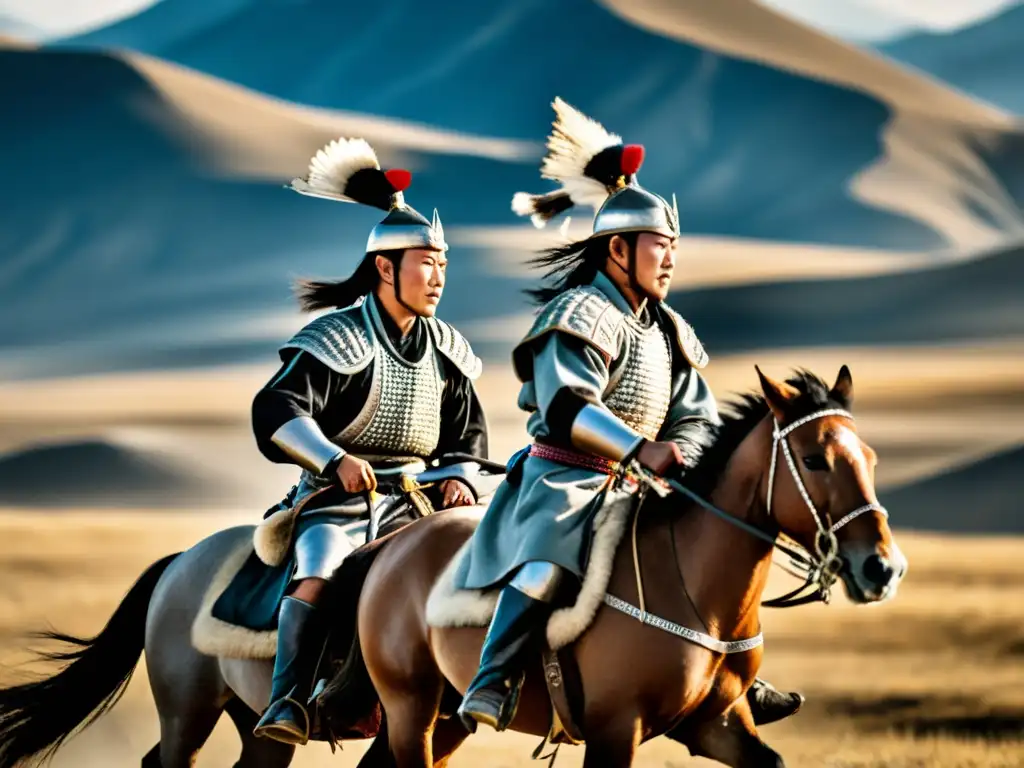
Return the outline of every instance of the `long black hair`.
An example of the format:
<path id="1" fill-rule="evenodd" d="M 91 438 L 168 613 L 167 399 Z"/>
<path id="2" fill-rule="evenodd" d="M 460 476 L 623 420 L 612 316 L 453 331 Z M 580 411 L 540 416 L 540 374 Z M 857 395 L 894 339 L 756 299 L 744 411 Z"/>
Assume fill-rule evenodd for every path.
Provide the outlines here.
<path id="1" fill-rule="evenodd" d="M 610 253 L 610 243 L 615 234 L 609 234 L 543 250 L 539 255 L 529 260 L 531 265 L 547 269 L 543 279 L 550 282 L 538 288 L 528 289 L 524 292 L 538 305 L 542 305 L 569 289 L 590 283 L 603 268 Z M 635 232 L 619 233 L 633 253 L 635 249 L 639 233 Z"/>
<path id="2" fill-rule="evenodd" d="M 295 282 L 294 288 L 297 299 L 303 311 L 310 312 L 321 309 L 342 308 L 352 305 L 360 298 L 373 292 L 379 284 L 380 276 L 375 263 L 375 256 L 380 255 L 392 262 L 395 269 L 397 292 L 397 275 L 401 259 L 406 249 L 367 252 L 351 276 L 345 279 L 332 281 L 300 279 Z"/>

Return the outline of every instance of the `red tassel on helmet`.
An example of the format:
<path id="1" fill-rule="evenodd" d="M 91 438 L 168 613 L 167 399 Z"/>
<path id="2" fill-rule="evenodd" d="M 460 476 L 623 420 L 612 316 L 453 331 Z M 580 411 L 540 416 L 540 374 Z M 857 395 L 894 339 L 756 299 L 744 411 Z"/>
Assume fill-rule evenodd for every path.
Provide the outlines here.
<path id="1" fill-rule="evenodd" d="M 411 172 L 404 169 L 391 169 L 384 172 L 385 176 L 396 192 L 402 192 L 410 186 L 411 182 Z"/>
<path id="2" fill-rule="evenodd" d="M 622 174 L 628 177 L 638 172 L 643 163 L 645 151 L 643 145 L 635 144 L 631 144 L 623 147 L 620 161 Z"/>

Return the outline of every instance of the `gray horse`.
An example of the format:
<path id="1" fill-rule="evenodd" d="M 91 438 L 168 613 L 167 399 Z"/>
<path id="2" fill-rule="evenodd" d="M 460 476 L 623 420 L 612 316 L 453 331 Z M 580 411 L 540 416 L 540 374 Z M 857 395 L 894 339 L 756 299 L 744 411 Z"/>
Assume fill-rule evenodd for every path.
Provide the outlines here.
<path id="1" fill-rule="evenodd" d="M 226 528 L 202 540 L 184 552 L 166 556 L 150 566 L 133 585 L 101 632 L 93 638 L 79 638 L 52 631 L 35 635 L 74 646 L 73 650 L 41 654 L 46 659 L 71 663 L 52 677 L 0 690 L 0 768 L 10 768 L 50 757 L 79 726 L 87 727 L 119 701 L 144 650 L 149 680 L 160 719 L 160 740 L 142 759 L 141 768 L 190 768 L 224 711 L 237 727 L 243 748 L 234 768 L 286 768 L 293 758 L 295 746 L 253 736 L 253 730 L 270 697 L 274 659 L 233 658 L 204 654 L 193 646 L 192 627 L 204 608 L 212 585 L 223 573 L 226 560 L 250 550 L 256 526 Z M 330 614 L 339 618 L 332 634 L 327 654 L 339 662 L 349 651 L 360 588 L 375 552 L 391 537 L 385 535 L 357 549 L 343 562 L 330 597 Z M 457 477 L 470 485 L 479 498 L 492 493 L 505 467 L 481 460 L 473 462 L 494 474 L 477 473 L 461 464 L 430 470 L 416 477 L 422 483 Z M 386 727 L 377 740 L 386 740 Z"/>
<path id="2" fill-rule="evenodd" d="M 191 643 L 191 629 L 210 583 L 228 557 L 253 536 L 255 526 L 241 526 L 220 531 L 181 553 L 168 556 L 151 565 L 132 587 L 102 631 L 93 638 L 81 639 L 57 633 L 42 633 L 46 637 L 77 646 L 74 650 L 44 656 L 72 663 L 53 677 L 0 691 L 0 766 L 11 767 L 32 756 L 49 757 L 80 724 L 88 725 L 114 705 L 126 688 L 144 649 L 149 680 L 160 719 L 160 740 L 141 761 L 142 768 L 189 768 L 225 710 L 236 725 L 243 747 L 235 768 L 283 768 L 290 764 L 295 746 L 254 737 L 252 731 L 270 696 L 273 661 L 212 657 L 199 652 Z"/>

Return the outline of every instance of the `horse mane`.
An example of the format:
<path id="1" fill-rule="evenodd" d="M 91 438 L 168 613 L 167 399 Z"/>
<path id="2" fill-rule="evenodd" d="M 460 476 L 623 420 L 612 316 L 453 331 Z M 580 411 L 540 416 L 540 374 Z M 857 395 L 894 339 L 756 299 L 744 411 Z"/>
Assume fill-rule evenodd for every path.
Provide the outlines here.
<path id="1" fill-rule="evenodd" d="M 706 498 L 714 489 L 731 456 L 750 432 L 769 413 L 769 407 L 762 394 L 751 392 L 742 394 L 721 404 L 721 425 L 717 427 L 713 442 L 702 454 L 695 467 L 688 471 L 683 479 L 685 485 L 695 493 Z M 831 392 L 831 388 L 817 375 L 805 369 L 795 369 L 793 375 L 785 381 L 800 393 L 793 401 L 791 416 L 793 420 L 825 408 L 840 408 L 849 410 L 850 403 Z"/>

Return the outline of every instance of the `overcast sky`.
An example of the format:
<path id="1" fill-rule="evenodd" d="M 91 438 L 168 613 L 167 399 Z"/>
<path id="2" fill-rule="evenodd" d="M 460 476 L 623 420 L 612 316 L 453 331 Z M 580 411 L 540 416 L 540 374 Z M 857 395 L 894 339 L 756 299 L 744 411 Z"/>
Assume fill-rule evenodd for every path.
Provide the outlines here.
<path id="1" fill-rule="evenodd" d="M 842 38 L 864 42 L 880 42 L 918 30 L 951 31 L 988 17 L 1009 6 L 1019 4 L 1023 0 L 759 0 L 765 4 L 789 14 L 809 24 Z M 46 37 L 64 36 L 104 25 L 153 5 L 158 0 L 0 0 L 0 30 L 25 36 Z"/>

